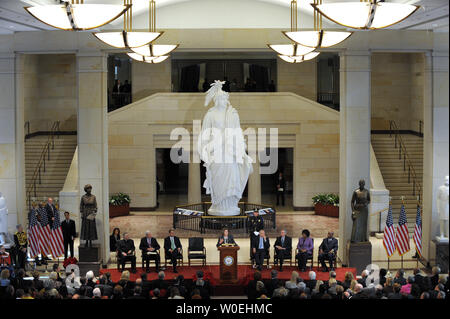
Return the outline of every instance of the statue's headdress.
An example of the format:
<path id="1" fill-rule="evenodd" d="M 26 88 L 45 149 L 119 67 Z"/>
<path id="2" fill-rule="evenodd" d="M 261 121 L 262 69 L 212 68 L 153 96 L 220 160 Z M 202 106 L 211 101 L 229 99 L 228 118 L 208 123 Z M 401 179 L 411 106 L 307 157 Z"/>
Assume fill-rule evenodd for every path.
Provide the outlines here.
<path id="1" fill-rule="evenodd" d="M 212 87 L 206 92 L 205 105 L 206 106 L 208 106 L 212 100 L 216 101 L 218 97 L 223 95 L 227 97 L 228 99 L 228 93 L 222 90 L 222 87 L 224 83 L 225 85 L 225 81 L 215 80 L 210 86 Z"/>

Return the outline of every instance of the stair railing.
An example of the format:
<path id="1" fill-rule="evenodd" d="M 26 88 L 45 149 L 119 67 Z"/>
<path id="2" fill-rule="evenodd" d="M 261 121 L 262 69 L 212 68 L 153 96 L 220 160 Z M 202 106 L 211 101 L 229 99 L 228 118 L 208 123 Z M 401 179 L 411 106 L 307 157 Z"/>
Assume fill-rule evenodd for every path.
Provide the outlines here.
<path id="1" fill-rule="evenodd" d="M 60 125 L 60 121 L 55 121 L 52 125 L 49 136 L 41 151 L 40 155 L 39 160 L 35 168 L 31 179 L 28 185 L 26 192 L 28 209 L 31 209 L 32 200 L 31 202 L 32 195 L 36 196 L 37 190 L 36 186 L 42 184 L 42 174 L 46 172 L 46 165 L 47 161 L 50 161 L 51 150 L 55 149 L 54 148 L 54 141 L 55 135 L 59 140 L 59 134 L 54 134 L 59 131 Z"/>
<path id="2" fill-rule="evenodd" d="M 421 185 L 420 180 L 417 176 L 415 169 L 407 152 L 406 147 L 402 139 L 399 128 L 394 120 L 389 120 L 390 126 L 390 137 L 394 136 L 394 141 L 395 147 L 398 151 L 399 160 L 403 160 L 403 171 L 408 171 L 408 184 L 413 183 L 413 189 L 412 196 L 418 196 L 419 203 L 421 203 L 422 189 Z"/>

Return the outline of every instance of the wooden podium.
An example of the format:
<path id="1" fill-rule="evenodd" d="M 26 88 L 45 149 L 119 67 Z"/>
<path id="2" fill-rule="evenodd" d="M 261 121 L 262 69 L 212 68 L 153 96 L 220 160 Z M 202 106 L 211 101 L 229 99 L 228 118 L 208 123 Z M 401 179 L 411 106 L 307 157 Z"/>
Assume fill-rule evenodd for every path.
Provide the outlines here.
<path id="1" fill-rule="evenodd" d="M 220 252 L 220 282 L 223 284 L 236 284 L 238 281 L 238 270 L 237 255 L 237 251 L 241 248 L 238 246 L 230 246 L 225 245 L 217 247 Z"/>

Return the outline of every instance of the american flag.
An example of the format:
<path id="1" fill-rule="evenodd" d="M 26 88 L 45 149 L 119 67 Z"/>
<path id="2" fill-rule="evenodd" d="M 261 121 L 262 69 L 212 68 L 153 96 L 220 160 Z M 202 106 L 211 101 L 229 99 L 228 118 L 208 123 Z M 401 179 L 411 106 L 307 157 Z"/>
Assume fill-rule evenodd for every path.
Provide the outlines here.
<path id="1" fill-rule="evenodd" d="M 41 233 L 41 253 L 45 255 L 46 256 L 50 256 L 51 252 L 49 245 L 51 231 L 47 216 L 47 212 L 45 208 L 46 207 L 39 207 L 38 211 L 39 217 L 40 215 Z"/>
<path id="2" fill-rule="evenodd" d="M 42 243 L 41 236 L 41 226 L 38 221 L 36 215 L 37 211 L 33 208 L 30 213 L 30 219 L 29 224 L 28 237 L 30 248 L 30 252 L 31 258 L 35 258 L 40 252 L 41 254 L 41 241 Z"/>
<path id="3" fill-rule="evenodd" d="M 410 251 L 410 241 L 408 229 L 407 224 L 406 212 L 404 206 L 402 202 L 398 225 L 396 231 L 396 245 L 399 255 L 402 256 L 406 253 Z"/>
<path id="4" fill-rule="evenodd" d="M 386 225 L 384 231 L 383 244 L 386 250 L 388 257 L 391 257 L 394 253 L 396 249 L 395 244 L 395 229 L 393 223 L 392 209 L 392 205 L 390 203 L 387 217 L 386 221 Z"/>
<path id="5" fill-rule="evenodd" d="M 416 220 L 413 238 L 416 247 L 416 251 L 419 256 L 422 257 L 422 229 L 421 212 L 421 208 L 419 204 L 418 203 L 417 208 Z"/>
<path id="6" fill-rule="evenodd" d="M 54 258 L 60 257 L 60 256 L 64 255 L 64 246 L 62 230 L 60 221 L 59 212 L 58 210 L 55 210 L 53 224 L 51 228 L 50 235 L 49 248 L 50 246 L 51 253 Z"/>

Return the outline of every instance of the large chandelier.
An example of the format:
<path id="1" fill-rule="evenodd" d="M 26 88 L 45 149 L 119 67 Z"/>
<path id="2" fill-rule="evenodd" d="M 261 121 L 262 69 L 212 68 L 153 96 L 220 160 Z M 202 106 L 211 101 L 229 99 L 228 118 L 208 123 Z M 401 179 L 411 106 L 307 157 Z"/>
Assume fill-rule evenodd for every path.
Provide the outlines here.
<path id="1" fill-rule="evenodd" d="M 278 44 L 276 45 L 268 44 L 269 48 L 277 52 L 279 57 L 285 61 L 291 63 L 299 63 L 305 61 L 304 56 L 310 54 L 309 57 L 313 58 L 319 54 L 318 52 L 313 52 L 315 49 L 315 47 L 308 47 L 294 42 L 291 44 Z M 292 0 L 290 14 L 291 12 L 291 32 L 295 32 L 298 30 L 297 23 L 297 0 Z"/>
<path id="2" fill-rule="evenodd" d="M 168 58 L 168 54 L 177 48 L 179 44 L 170 45 L 170 44 L 161 45 L 151 43 L 138 47 L 129 47 L 135 54 L 145 57 L 137 59 L 133 57 L 135 55 L 128 55 L 136 60 L 143 62 L 152 63 L 158 63 L 163 61 Z M 150 0 L 150 10 L 149 14 L 150 18 L 149 23 L 149 32 L 156 32 L 156 6 L 154 0 Z"/>
<path id="3" fill-rule="evenodd" d="M 119 32 L 96 32 L 92 34 L 103 42 L 111 46 L 118 48 L 130 48 L 142 46 L 147 44 L 153 41 L 163 34 L 163 32 L 151 32 L 132 31 L 132 0 L 124 0 L 124 5 L 130 5 L 130 9 L 124 14 L 124 22 L 123 31 Z M 151 23 L 151 11 L 150 13 L 150 25 Z"/>
<path id="4" fill-rule="evenodd" d="M 151 63 L 149 64 L 155 63 L 159 63 L 164 61 L 169 57 L 168 55 L 164 56 L 151 57 L 145 56 L 135 53 L 127 53 L 128 56 L 133 59 L 140 62 Z"/>
<path id="5" fill-rule="evenodd" d="M 46 5 L 25 7 L 24 9 L 35 18 L 40 21 L 55 28 L 66 30 L 90 30 L 104 25 L 111 22 L 116 19 L 128 10 L 132 6 L 126 4 L 122 5 L 106 4 L 84 4 L 84 0 L 71 0 L 71 2 L 65 0 L 63 4 L 55 5 Z"/>
<path id="6" fill-rule="evenodd" d="M 333 46 L 343 41 L 349 37 L 353 33 L 346 31 L 327 31 L 323 30 L 322 25 L 322 15 L 314 9 L 314 31 L 297 31 L 283 32 L 288 38 L 297 43 L 307 47 L 318 48 L 325 48 Z M 322 3 L 322 0 L 314 0 L 314 4 L 318 5 Z"/>
<path id="7" fill-rule="evenodd" d="M 419 9 L 421 6 L 407 4 L 380 2 L 377 0 L 363 0 L 359 2 L 341 2 L 322 4 L 313 3 L 312 5 L 314 9 L 327 18 L 332 21 L 343 26 L 358 29 L 382 29 L 398 23 L 407 18 Z"/>

